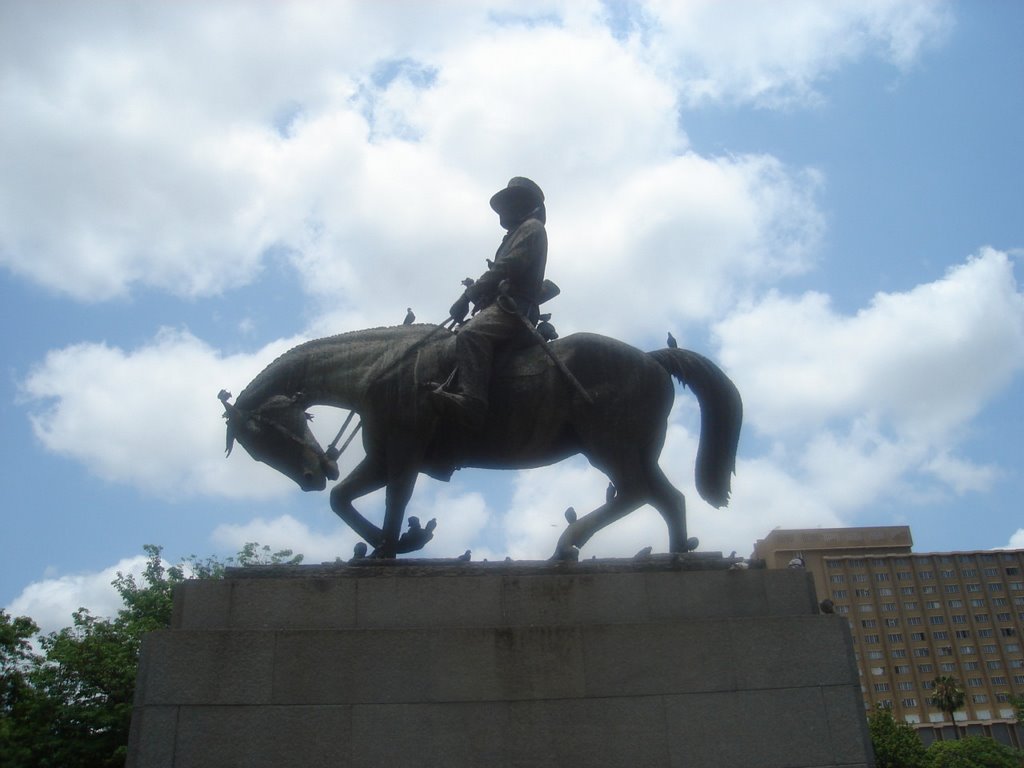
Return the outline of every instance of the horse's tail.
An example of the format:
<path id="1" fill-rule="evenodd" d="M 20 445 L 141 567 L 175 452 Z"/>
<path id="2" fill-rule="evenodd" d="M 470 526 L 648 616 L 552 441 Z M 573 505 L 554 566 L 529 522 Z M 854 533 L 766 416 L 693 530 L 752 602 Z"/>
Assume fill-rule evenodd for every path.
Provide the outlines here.
<path id="1" fill-rule="evenodd" d="M 701 413 L 701 426 L 695 473 L 697 490 L 701 497 L 715 507 L 727 506 L 731 491 L 731 475 L 735 473 L 736 456 L 742 419 L 742 400 L 736 387 L 723 371 L 709 359 L 693 351 L 675 348 L 667 348 L 647 353 L 684 386 L 689 386 L 697 398 Z"/>

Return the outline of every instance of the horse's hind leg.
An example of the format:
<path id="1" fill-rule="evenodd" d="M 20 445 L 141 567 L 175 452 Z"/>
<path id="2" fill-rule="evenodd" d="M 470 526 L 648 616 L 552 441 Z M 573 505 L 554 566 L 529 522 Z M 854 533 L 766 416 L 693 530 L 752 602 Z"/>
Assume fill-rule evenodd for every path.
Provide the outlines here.
<path id="1" fill-rule="evenodd" d="M 669 551 L 675 553 L 686 553 L 690 548 L 687 537 L 685 496 L 673 486 L 656 462 L 652 462 L 651 466 L 648 472 L 648 480 L 651 496 L 651 503 L 663 518 L 668 528 L 669 536 Z"/>
<path id="2" fill-rule="evenodd" d="M 559 538 L 553 559 L 569 559 L 573 547 L 581 548 L 601 529 L 638 508 L 644 501 L 642 495 L 625 492 L 620 489 L 614 499 L 571 523 Z"/>

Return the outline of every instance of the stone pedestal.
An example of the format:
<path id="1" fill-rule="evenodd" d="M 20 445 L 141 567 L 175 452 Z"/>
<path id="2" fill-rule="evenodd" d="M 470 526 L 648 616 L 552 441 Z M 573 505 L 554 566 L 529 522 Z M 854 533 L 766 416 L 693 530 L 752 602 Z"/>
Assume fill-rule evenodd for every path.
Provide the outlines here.
<path id="1" fill-rule="evenodd" d="M 185 583 L 177 594 L 173 628 L 148 635 L 141 657 L 128 763 L 131 768 L 331 766 L 602 766 L 857 767 L 873 766 L 848 627 L 840 616 L 818 615 L 810 576 L 802 571 L 727 570 L 720 558 L 677 556 L 640 561 L 591 561 L 570 565 L 502 563 L 365 566 L 289 566 L 231 571 L 225 580 Z"/>

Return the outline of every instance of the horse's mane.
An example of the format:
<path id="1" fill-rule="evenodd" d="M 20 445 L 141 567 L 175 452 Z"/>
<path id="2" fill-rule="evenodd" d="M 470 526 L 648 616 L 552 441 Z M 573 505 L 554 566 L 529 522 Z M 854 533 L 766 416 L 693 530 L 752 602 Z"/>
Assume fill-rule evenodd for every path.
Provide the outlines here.
<path id="1" fill-rule="evenodd" d="M 396 326 L 386 326 L 350 331 L 302 342 L 282 353 L 264 368 L 242 391 L 236 399 L 236 406 L 245 407 L 257 404 L 271 394 L 291 394 L 289 383 L 301 381 L 304 375 L 295 369 L 303 368 L 302 361 L 312 359 L 317 356 L 331 354 L 336 355 L 352 343 L 385 343 L 389 345 L 414 344 L 433 334 L 437 341 L 445 339 L 452 333 L 438 331 L 438 326 L 427 324 L 412 324 Z"/>

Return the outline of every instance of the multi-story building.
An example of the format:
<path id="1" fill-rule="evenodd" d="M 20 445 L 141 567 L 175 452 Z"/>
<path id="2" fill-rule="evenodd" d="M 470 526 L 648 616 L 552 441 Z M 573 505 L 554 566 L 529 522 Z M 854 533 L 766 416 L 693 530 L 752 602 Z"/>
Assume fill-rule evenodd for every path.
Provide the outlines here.
<path id="1" fill-rule="evenodd" d="M 756 543 L 752 559 L 763 559 L 768 568 L 783 568 L 799 557 L 813 575 L 819 601 L 832 600 L 835 612 L 849 619 L 866 708 L 879 704 L 890 707 L 895 718 L 915 725 L 926 744 L 937 738 L 954 737 L 946 715 L 928 704 L 936 676 L 955 676 L 967 694 L 964 707 L 955 714 L 958 725 L 968 733 L 987 734 L 1005 743 L 1020 747 L 1022 735 L 1010 698 L 1024 693 L 1024 550 L 1002 550 L 913 553 L 909 526 L 867 528 L 776 530 Z"/>

